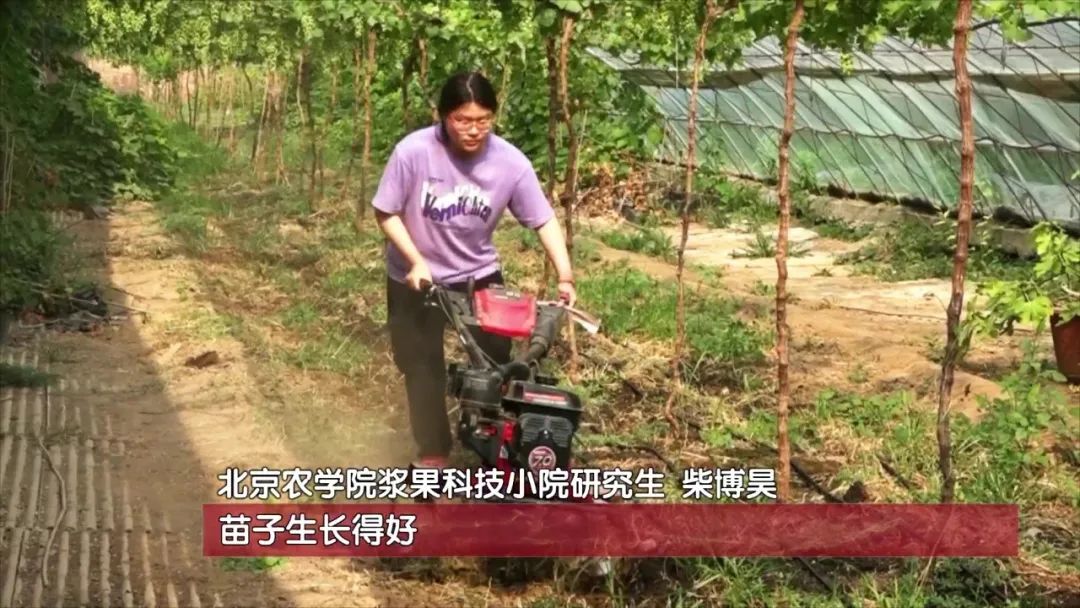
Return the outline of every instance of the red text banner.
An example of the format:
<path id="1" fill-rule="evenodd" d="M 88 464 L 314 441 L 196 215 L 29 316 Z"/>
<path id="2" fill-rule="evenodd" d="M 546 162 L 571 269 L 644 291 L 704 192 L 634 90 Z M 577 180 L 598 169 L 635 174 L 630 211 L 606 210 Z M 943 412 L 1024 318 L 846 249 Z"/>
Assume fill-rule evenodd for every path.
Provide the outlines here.
<path id="1" fill-rule="evenodd" d="M 471 557 L 903 557 L 1009 557 L 1018 555 L 1018 509 L 1016 505 L 748 504 L 659 503 L 655 504 L 327 504 L 280 504 L 218 503 L 204 505 L 204 555 L 218 557 L 295 556 Z"/>

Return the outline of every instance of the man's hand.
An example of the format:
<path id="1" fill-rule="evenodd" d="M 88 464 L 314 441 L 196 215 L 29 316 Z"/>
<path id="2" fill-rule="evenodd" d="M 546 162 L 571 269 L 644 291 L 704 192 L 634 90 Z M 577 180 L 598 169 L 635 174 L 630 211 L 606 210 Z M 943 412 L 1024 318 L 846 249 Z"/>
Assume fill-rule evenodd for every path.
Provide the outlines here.
<path id="1" fill-rule="evenodd" d="M 433 283 L 433 281 L 430 270 L 425 262 L 422 260 L 413 265 L 406 277 L 406 282 L 409 287 L 416 291 L 422 291 L 423 280 L 429 283 Z"/>

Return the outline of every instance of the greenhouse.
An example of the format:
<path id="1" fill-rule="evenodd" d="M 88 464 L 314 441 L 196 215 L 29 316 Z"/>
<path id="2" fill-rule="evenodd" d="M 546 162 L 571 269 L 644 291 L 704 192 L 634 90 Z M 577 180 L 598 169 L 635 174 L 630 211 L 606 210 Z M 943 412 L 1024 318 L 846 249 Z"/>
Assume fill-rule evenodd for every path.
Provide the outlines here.
<path id="1" fill-rule="evenodd" d="M 796 57 L 796 99 L 795 134 L 792 141 L 793 181 L 847 192 L 928 203 L 939 209 L 954 208 L 958 199 L 959 124 L 957 120 L 951 48 L 925 47 L 895 38 L 886 38 L 869 53 L 843 54 L 816 50 L 800 42 Z M 969 54 L 977 158 L 975 202 L 977 212 L 1031 224 L 1047 219 L 1077 229 L 1080 221 L 1080 19 L 1063 19 L 1032 27 L 1027 42 L 1009 43 L 996 25 L 975 26 Z M 776 144 L 783 121 L 784 71 L 782 44 L 773 36 L 743 49 L 741 62 L 729 68 L 720 65 L 705 72 L 701 84 L 698 121 L 698 161 L 703 167 L 760 178 L 774 176 Z M 664 160 L 682 161 L 685 157 L 690 75 L 591 49 L 591 53 L 651 94 L 665 120 L 665 136 L 657 154 Z"/>

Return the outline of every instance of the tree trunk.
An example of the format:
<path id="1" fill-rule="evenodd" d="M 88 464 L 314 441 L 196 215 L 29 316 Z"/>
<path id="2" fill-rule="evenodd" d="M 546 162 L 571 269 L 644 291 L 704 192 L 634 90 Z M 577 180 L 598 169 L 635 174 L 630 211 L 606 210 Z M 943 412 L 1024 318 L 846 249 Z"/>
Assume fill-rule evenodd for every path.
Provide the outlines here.
<path id="1" fill-rule="evenodd" d="M 413 39 L 410 44 L 410 48 L 408 54 L 402 63 L 401 99 L 403 124 L 405 132 L 410 132 L 412 129 L 410 105 L 410 93 L 409 89 L 418 59 L 417 52 L 417 40 Z"/>
<path id="2" fill-rule="evenodd" d="M 778 444 L 779 464 L 778 499 L 781 503 L 790 501 L 790 448 L 788 426 L 790 394 L 789 377 L 789 331 L 786 308 L 787 298 L 786 288 L 787 272 L 788 236 L 791 206 L 789 149 L 794 130 L 795 98 L 795 56 L 799 32 L 804 15 L 804 0 L 796 0 L 795 9 L 788 30 L 785 51 L 785 100 L 784 123 L 779 146 L 778 176 L 779 180 L 779 223 L 776 256 L 778 274 L 776 290 L 777 356 L 778 392 Z"/>
<path id="3" fill-rule="evenodd" d="M 421 36 L 418 41 L 419 57 L 419 81 L 424 99 L 429 108 L 433 124 L 438 122 L 439 118 L 436 104 L 432 100 L 428 86 L 429 58 L 427 48 L 427 39 Z"/>
<path id="4" fill-rule="evenodd" d="M 972 222 L 975 157 L 971 95 L 971 83 L 967 65 L 967 51 L 970 22 L 972 14 L 972 0 L 959 0 L 954 25 L 954 42 L 953 53 L 958 109 L 961 131 L 961 151 L 960 192 L 951 297 L 947 313 L 947 339 L 940 380 L 938 404 L 937 433 L 939 452 L 939 467 L 942 475 L 941 502 L 950 504 L 953 500 L 955 482 L 951 462 L 951 441 L 949 416 L 955 368 L 959 352 L 958 332 L 962 313 L 965 276 Z"/>
<path id="5" fill-rule="evenodd" d="M 564 181 L 566 190 L 566 228 L 567 246 L 572 255 L 573 241 L 573 215 L 576 201 L 578 141 L 568 91 L 568 70 L 569 54 L 575 19 L 570 15 L 564 15 L 562 37 L 560 42 L 559 57 L 559 91 L 562 115 L 567 130 L 568 142 L 568 151 L 566 172 Z"/>
<path id="6" fill-rule="evenodd" d="M 272 83 L 273 87 L 270 92 L 269 105 L 266 128 L 267 144 L 265 148 L 265 157 L 266 164 L 262 167 L 268 177 L 273 172 L 271 168 L 275 160 L 279 143 L 277 138 L 283 109 L 281 105 L 281 91 L 284 87 L 282 76 L 275 67 L 272 72 Z"/>
<path id="7" fill-rule="evenodd" d="M 368 181 L 370 157 L 372 122 L 371 83 L 375 66 L 376 56 L 377 32 L 373 29 L 369 29 L 367 38 L 366 61 L 363 88 L 363 93 L 365 110 L 364 127 L 364 142 L 361 166 L 361 192 L 358 200 L 359 220 L 365 219 L 367 210 L 366 198 L 368 194 Z"/>
<path id="8" fill-rule="evenodd" d="M 313 72 L 308 54 L 305 50 L 300 56 L 297 74 L 298 80 L 297 84 L 298 108 L 301 113 L 301 120 L 306 132 L 310 156 L 309 179 L 309 202 L 313 210 L 316 205 L 316 184 L 318 164 L 317 138 L 311 100 L 311 92 Z"/>
<path id="9" fill-rule="evenodd" d="M 677 253 L 677 294 L 676 321 L 677 329 L 674 355 L 672 361 L 673 389 L 665 405 L 664 414 L 673 432 L 678 433 L 678 425 L 672 409 L 680 391 L 682 380 L 683 353 L 685 346 L 685 291 L 683 277 L 685 265 L 685 251 L 688 238 L 689 217 L 693 188 L 693 181 L 696 162 L 696 130 L 699 83 L 704 62 L 705 48 L 709 29 L 719 12 L 714 0 L 706 0 L 706 12 L 696 41 L 692 80 L 688 108 L 688 137 L 684 201 L 681 212 L 682 219 L 680 243 Z"/>
<path id="10" fill-rule="evenodd" d="M 187 70 L 181 77 L 185 93 L 183 99 L 185 104 L 184 111 L 184 119 L 187 123 L 189 127 L 193 125 L 193 112 L 192 107 L 194 95 L 194 87 L 190 70 Z"/>
<path id="11" fill-rule="evenodd" d="M 183 96 L 181 88 L 180 79 L 178 75 L 173 75 L 170 81 L 170 113 L 173 119 L 180 123 L 184 120 L 183 103 Z"/>
<path id="12" fill-rule="evenodd" d="M 262 107 L 259 118 L 256 130 L 253 138 L 251 156 L 251 162 L 256 174 L 258 174 L 261 146 L 267 117 L 270 110 L 270 101 L 271 83 L 273 76 L 273 70 L 266 73 Z"/>
<path id="13" fill-rule="evenodd" d="M 246 107 L 247 99 L 240 91 L 240 84 L 234 73 L 231 79 L 230 98 L 230 105 L 228 109 L 229 125 L 228 148 L 231 153 L 235 152 L 236 146 L 235 134 L 237 118 L 233 116 L 238 100 L 241 107 Z"/>
<path id="14" fill-rule="evenodd" d="M 363 56 L 360 44 L 355 44 L 353 50 L 353 58 L 354 62 L 353 73 L 353 102 L 351 143 L 349 151 L 349 157 L 341 195 L 342 200 L 348 200 L 351 187 L 351 179 L 358 143 L 360 103 L 362 93 L 361 76 L 361 69 L 363 65 Z"/>
<path id="15" fill-rule="evenodd" d="M 252 80 L 247 72 L 245 63 L 239 63 L 238 67 L 245 80 L 247 87 L 247 94 L 243 96 L 239 105 L 247 110 L 255 98 L 254 87 Z M 235 149 L 235 119 L 230 130 L 230 137 L 232 149 Z M 249 123 L 249 114 L 245 110 L 243 119 L 245 128 Z"/>
<path id="16" fill-rule="evenodd" d="M 559 67 L 560 93 L 562 112 L 568 135 L 568 151 L 565 184 L 566 192 L 565 217 L 566 247 L 572 261 L 573 258 L 574 231 L 573 226 L 576 206 L 578 172 L 577 161 L 579 144 L 568 92 L 568 73 L 569 53 L 575 20 L 572 15 L 566 14 L 563 18 L 563 28 L 559 51 L 560 63 Z M 568 319 L 568 340 L 570 348 L 569 372 L 570 378 L 575 378 L 577 369 L 577 353 L 574 323 Z"/>
<path id="17" fill-rule="evenodd" d="M 221 115 L 216 136 L 216 145 L 220 146 L 222 140 L 226 129 L 226 120 L 231 117 L 235 92 L 235 80 L 230 77 L 223 77 L 224 81 L 223 85 L 224 91 L 224 105 L 221 110 Z M 229 145 L 231 146 L 231 134 Z"/>
<path id="18" fill-rule="evenodd" d="M 186 72 L 181 72 L 178 77 L 177 88 L 178 96 L 179 114 L 180 120 L 189 125 L 190 125 L 190 113 L 191 91 L 189 76 Z"/>
<path id="19" fill-rule="evenodd" d="M 336 58 L 331 64 L 331 77 L 330 100 L 329 117 L 332 121 L 336 114 L 338 99 L 338 94 L 340 75 L 340 66 Z"/>
<path id="20" fill-rule="evenodd" d="M 11 207 L 11 185 L 13 181 L 12 177 L 14 162 L 14 138 L 8 128 L 3 128 L 4 138 L 3 146 L 0 150 L 0 171 L 2 171 L 2 175 L 0 175 L 0 214 L 7 213 Z"/>
<path id="21" fill-rule="evenodd" d="M 336 119 L 340 77 L 340 65 L 336 57 L 331 63 L 331 76 L 330 105 L 327 112 L 316 126 L 316 148 L 318 156 L 319 194 L 320 199 L 324 198 L 325 192 L 325 142 L 323 138 L 327 130 L 328 125 L 333 125 Z"/>
<path id="22" fill-rule="evenodd" d="M 296 83 L 296 98 L 299 115 L 302 128 L 306 131 L 307 123 L 305 119 L 305 111 L 303 98 L 303 71 L 305 64 L 305 55 L 302 51 L 298 59 L 296 73 L 297 80 Z"/>
<path id="23" fill-rule="evenodd" d="M 498 107 L 494 123 L 499 124 L 504 113 L 509 87 L 512 70 L 511 52 L 508 50 L 506 53 L 506 59 L 503 64 L 500 86 L 498 93 Z"/>
<path id="24" fill-rule="evenodd" d="M 284 143 L 289 105 L 288 100 L 289 85 L 288 78 L 288 70 L 277 76 L 281 81 L 275 90 L 276 121 L 275 125 L 276 147 L 276 156 L 277 162 L 275 178 L 275 184 L 283 183 L 290 185 L 287 168 L 284 157 Z"/>
<path id="25" fill-rule="evenodd" d="M 208 140 L 213 135 L 212 131 L 213 129 L 212 114 L 213 104 L 218 102 L 219 84 L 219 75 L 216 70 L 208 66 L 204 69 L 209 80 L 209 84 L 207 88 L 207 95 L 205 101 L 205 127 Z"/>
<path id="26" fill-rule="evenodd" d="M 202 84 L 201 71 L 197 63 L 193 71 L 194 90 L 192 98 L 191 113 L 191 126 L 197 133 L 199 126 L 199 116 L 201 107 L 200 103 Z"/>
<path id="27" fill-rule="evenodd" d="M 557 204 L 555 199 L 557 148 L 559 79 L 557 60 L 556 38 L 551 34 L 545 40 L 545 46 L 547 65 L 549 91 L 548 106 L 547 155 L 546 177 L 547 181 L 547 193 L 550 203 L 554 208 Z M 544 273 L 540 297 L 546 297 L 546 291 L 549 284 L 552 267 L 551 261 L 545 255 L 544 262 Z"/>

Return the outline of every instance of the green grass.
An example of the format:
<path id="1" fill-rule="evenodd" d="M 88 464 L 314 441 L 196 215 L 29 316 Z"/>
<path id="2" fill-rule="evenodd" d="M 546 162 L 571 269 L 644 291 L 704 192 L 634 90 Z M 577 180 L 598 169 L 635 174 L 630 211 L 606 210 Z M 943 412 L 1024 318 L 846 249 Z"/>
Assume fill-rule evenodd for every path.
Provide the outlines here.
<path id="1" fill-rule="evenodd" d="M 280 313 L 282 322 L 287 328 L 297 330 L 309 329 L 318 322 L 320 315 L 318 310 L 310 303 L 302 301 L 294 303 Z"/>
<path id="2" fill-rule="evenodd" d="M 586 308 L 601 318 L 608 334 L 614 336 L 637 336 L 665 341 L 675 338 L 675 310 L 677 302 L 677 287 L 674 281 L 660 281 L 622 262 L 595 269 L 579 281 L 581 297 Z M 686 318 L 687 334 L 692 357 L 730 365 L 760 362 L 770 334 L 737 318 L 740 303 L 733 299 L 724 299 L 688 290 Z"/>
<path id="3" fill-rule="evenodd" d="M 226 571 L 233 571 L 258 572 L 270 570 L 284 566 L 287 562 L 286 558 L 276 557 L 263 557 L 243 558 L 227 557 L 221 559 L 219 562 L 221 568 Z"/>
<path id="4" fill-rule="evenodd" d="M 829 389 L 819 392 L 814 402 L 815 414 L 820 420 L 830 419 L 842 421 L 859 436 L 876 436 L 902 412 L 908 410 L 912 404 L 912 396 L 905 392 L 900 392 L 877 395 L 860 395 Z"/>
<path id="5" fill-rule="evenodd" d="M 772 283 L 767 283 L 759 279 L 754 282 L 751 291 L 754 295 L 761 296 L 774 297 L 776 294 L 776 285 Z"/>
<path id="6" fill-rule="evenodd" d="M 841 222 L 833 220 L 826 220 L 819 223 L 810 223 L 809 225 L 816 233 L 822 237 L 845 241 L 854 242 L 862 240 L 871 234 L 873 230 L 871 226 L 850 226 Z"/>
<path id="7" fill-rule="evenodd" d="M 1070 466 L 1063 458 L 1051 454 L 1051 445 L 1060 446 L 1063 451 L 1071 450 L 1074 463 L 1080 455 L 1080 448 L 1076 448 L 1076 429 L 1080 423 L 1080 414 L 1064 394 L 1048 386 L 1048 381 L 1056 372 L 1043 364 L 1034 347 L 1028 342 L 1022 367 L 1002 380 L 1004 392 L 999 398 L 979 400 L 982 416 L 976 423 L 959 416 L 955 423 L 954 455 L 959 465 L 957 477 L 958 495 L 966 502 L 1015 502 L 1022 505 L 1057 502 L 1080 508 L 1080 494 L 1076 483 L 1062 485 L 1041 483 L 1044 478 L 1066 479 L 1075 476 L 1055 474 Z"/>
<path id="8" fill-rule="evenodd" d="M 628 429 L 603 435 L 581 435 L 582 446 L 601 445 L 607 442 L 619 442 L 631 445 L 651 445 L 668 429 L 666 421 L 648 421 L 636 425 Z"/>
<path id="9" fill-rule="evenodd" d="M 285 353 L 284 360 L 295 367 L 304 370 L 333 372 L 352 377 L 356 376 L 370 360 L 371 354 L 358 337 L 345 330 L 323 327 L 320 335 L 313 336 L 306 334 L 301 344 Z"/>
<path id="10" fill-rule="evenodd" d="M 1080 506 L 1080 486 L 1069 472 L 1068 458 L 1054 457 L 1052 452 L 1074 446 L 1079 413 L 1071 412 L 1063 395 L 1045 384 L 1051 372 L 1035 362 L 1032 351 L 1026 364 L 1003 380 L 1004 395 L 993 399 L 980 398 L 981 416 L 976 422 L 955 411 L 952 416 L 953 465 L 956 472 L 958 502 L 1018 503 L 1025 506 L 1052 503 Z M 877 394 L 862 394 L 829 389 L 818 392 L 810 409 L 796 409 L 791 416 L 791 440 L 806 440 L 811 447 L 817 445 L 815 425 L 829 425 L 851 447 L 847 450 L 849 458 L 857 449 L 869 449 L 889 462 L 902 477 L 916 485 L 914 499 L 935 501 L 938 488 L 936 425 L 936 414 L 932 402 L 916 403 L 912 393 L 905 391 Z M 776 433 L 772 410 L 753 410 L 745 426 L 748 435 L 765 441 Z M 880 475 L 873 460 L 868 458 L 860 475 Z M 1080 457 L 1080 451 L 1073 447 L 1073 459 Z"/>
<path id="11" fill-rule="evenodd" d="M 852 242 L 861 240 L 874 232 L 871 225 L 853 226 L 820 213 L 814 208 L 809 194 L 805 190 L 794 191 L 792 197 L 793 207 L 792 211 L 799 224 L 804 225 L 823 237 Z"/>
<path id="12" fill-rule="evenodd" d="M 658 228 L 646 227 L 627 231 L 614 229 L 599 232 L 598 237 L 602 242 L 612 248 L 640 253 L 652 256 L 671 262 L 676 261 L 676 249 L 670 238 Z"/>
<path id="13" fill-rule="evenodd" d="M 869 373 L 865 365 L 861 361 L 848 373 L 848 380 L 854 384 L 861 384 L 866 383 L 869 379 Z"/>
<path id="14" fill-rule="evenodd" d="M 225 313 L 201 311 L 192 318 L 178 320 L 171 329 L 204 338 L 232 335 L 244 341 L 247 346 L 300 370 L 329 371 L 353 376 L 370 361 L 370 354 L 360 338 L 341 327 L 341 313 L 354 297 L 370 290 L 379 269 L 372 271 L 346 261 L 306 279 L 300 272 L 321 265 L 333 251 L 350 252 L 379 246 L 375 228 L 357 234 L 348 218 L 322 223 L 285 238 L 279 231 L 280 225 L 311 215 L 311 205 L 299 183 L 288 186 L 265 186 L 254 184 L 244 160 L 227 158 L 226 152 L 203 142 L 186 127 L 178 125 L 171 130 L 172 143 L 181 150 L 182 172 L 177 189 L 157 202 L 165 228 L 179 239 L 189 253 L 197 257 L 229 248 L 229 263 L 250 271 L 258 279 L 295 298 L 280 311 L 266 319 L 251 315 L 243 308 Z M 270 344 L 261 337 L 269 320 L 303 336 L 303 340 L 287 348 Z M 254 285 L 229 285 L 225 279 L 208 277 L 205 283 L 228 301 L 249 297 Z M 214 220 L 219 230 L 220 242 L 209 237 L 208 222 Z"/>
<path id="15" fill-rule="evenodd" d="M 732 257 L 737 258 L 771 258 L 776 256 L 776 241 L 770 236 L 766 234 L 759 229 L 755 231 L 753 239 L 748 244 L 746 248 L 732 253 Z M 787 256 L 791 258 L 804 256 L 810 252 L 805 246 L 799 243 L 789 244 Z"/>
<path id="16" fill-rule="evenodd" d="M 721 288 L 723 285 L 722 281 L 724 274 L 724 270 L 722 267 L 703 264 L 687 264 L 695 272 L 705 285 L 714 288 Z"/>
<path id="17" fill-rule="evenodd" d="M 294 296 L 300 294 L 304 287 L 303 283 L 293 270 L 268 264 L 258 267 L 259 272 L 261 277 L 270 281 L 284 293 Z"/>
<path id="18" fill-rule="evenodd" d="M 1015 580 L 1003 566 L 994 560 L 976 559 L 940 559 L 929 572 L 925 560 L 904 559 L 880 560 L 874 572 L 864 572 L 835 560 L 806 560 L 829 578 L 834 588 L 828 592 L 798 561 L 772 558 L 691 558 L 665 561 L 666 577 L 674 588 L 660 605 L 691 607 L 715 606 L 813 608 L 843 608 L 847 606 L 866 606 L 898 608 L 973 608 L 985 606 L 1025 607 L 1042 605 L 1018 598 L 1003 604 L 1000 597 L 1007 594 L 1015 597 Z M 617 606 L 633 605 L 621 594 L 614 598 Z M 651 590 L 646 586 L 634 600 L 643 600 Z"/>
<path id="19" fill-rule="evenodd" d="M 4 363 L 0 363 L 0 387 L 31 388 L 39 388 L 53 384 L 58 377 L 56 374 L 45 373 L 37 370 L 29 366 L 23 366 Z"/>
<path id="20" fill-rule="evenodd" d="M 324 293 L 334 298 L 343 298 L 356 293 L 359 288 L 369 283 L 370 279 L 367 272 L 358 267 L 346 267 L 337 269 L 320 281 L 320 287 Z"/>
<path id="21" fill-rule="evenodd" d="M 244 318 L 227 312 L 223 313 L 212 309 L 196 308 L 174 319 L 168 320 L 163 327 L 167 334 L 188 336 L 202 340 L 213 340 L 235 335 L 237 328 L 245 322 Z"/>
<path id="22" fill-rule="evenodd" d="M 274 226 L 257 223 L 249 226 L 246 234 L 240 237 L 239 245 L 240 251 L 251 258 L 271 264 L 276 264 L 282 259 L 281 250 L 283 245 L 281 237 L 277 233 Z"/>
<path id="23" fill-rule="evenodd" d="M 699 193 L 700 202 L 695 214 L 697 220 L 712 228 L 726 228 L 735 223 L 744 223 L 754 229 L 777 221 L 777 207 L 766 199 L 763 189 L 758 186 L 731 181 L 722 176 L 699 172 L 696 177 L 697 183 L 694 191 Z"/>
<path id="24" fill-rule="evenodd" d="M 955 228 L 953 222 L 939 222 L 932 225 L 913 219 L 905 219 L 893 227 L 881 229 L 874 240 L 857 251 L 839 257 L 836 262 L 850 265 L 857 273 L 871 275 L 887 281 L 900 281 L 950 277 L 953 270 Z M 1032 261 L 1021 259 L 985 243 L 976 232 L 969 248 L 967 274 L 968 280 L 979 281 L 991 278 L 1018 278 L 1029 275 L 1035 265 Z"/>

